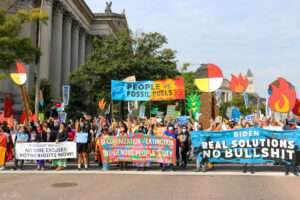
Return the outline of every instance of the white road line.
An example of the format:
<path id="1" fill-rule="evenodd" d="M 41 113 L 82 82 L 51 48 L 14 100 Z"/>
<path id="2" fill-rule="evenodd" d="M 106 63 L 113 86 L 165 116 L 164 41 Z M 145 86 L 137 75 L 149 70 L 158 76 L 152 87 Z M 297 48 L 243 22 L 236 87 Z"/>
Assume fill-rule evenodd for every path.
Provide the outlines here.
<path id="1" fill-rule="evenodd" d="M 171 172 L 149 171 L 142 172 L 134 171 L 101 171 L 97 170 L 85 171 L 70 170 L 67 170 L 63 171 L 1 171 L 0 174 L 1 177 L 1 174 L 29 174 L 40 175 L 44 174 L 65 175 L 69 174 L 78 175 L 90 174 L 99 175 L 149 175 L 170 176 L 263 176 L 282 177 L 286 177 L 284 173 L 285 172 L 257 172 L 253 174 L 249 173 L 237 172 L 208 172 L 204 173 L 200 172 Z M 296 177 L 291 173 L 288 177 Z"/>

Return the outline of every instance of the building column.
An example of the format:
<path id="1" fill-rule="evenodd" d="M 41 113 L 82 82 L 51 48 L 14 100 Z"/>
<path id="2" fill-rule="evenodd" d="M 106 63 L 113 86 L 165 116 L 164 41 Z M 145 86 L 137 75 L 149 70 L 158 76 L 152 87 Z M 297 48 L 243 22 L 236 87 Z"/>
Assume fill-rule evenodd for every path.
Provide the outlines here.
<path id="1" fill-rule="evenodd" d="M 45 0 L 43 5 L 42 6 L 42 10 L 47 13 L 48 17 L 48 19 L 47 24 L 41 23 L 40 31 L 41 29 L 40 38 L 40 48 L 42 53 L 40 57 L 39 69 L 40 79 L 50 80 L 49 79 L 50 65 L 50 61 L 51 53 L 50 55 L 51 49 L 51 44 L 52 34 L 51 36 L 52 30 L 52 14 L 53 4 L 53 0 Z"/>
<path id="2" fill-rule="evenodd" d="M 63 9 L 61 4 L 55 4 L 53 12 L 53 24 L 52 41 L 51 62 L 50 74 L 51 94 L 54 97 L 59 97 L 61 93 L 61 82 L 62 62 L 62 44 L 63 16 Z"/>
<path id="3" fill-rule="evenodd" d="M 79 26 L 77 22 L 75 21 L 73 21 L 72 30 L 72 36 L 71 53 L 71 57 L 72 55 L 71 62 L 71 71 L 72 71 L 78 67 L 78 61 L 79 43 Z"/>
<path id="4" fill-rule="evenodd" d="M 71 49 L 72 31 L 72 19 L 70 14 L 66 14 L 64 17 L 63 30 L 63 45 L 62 68 L 62 80 L 61 78 L 62 84 L 67 84 L 68 82 L 71 70 Z"/>
<path id="5" fill-rule="evenodd" d="M 79 65 L 81 65 L 85 63 L 85 57 L 86 41 L 86 34 L 84 29 L 82 29 L 80 33 L 80 37 L 79 50 Z"/>
<path id="6" fill-rule="evenodd" d="M 86 53 L 85 51 L 86 55 L 86 58 L 91 54 L 92 50 L 92 36 L 90 35 L 87 36 L 86 45 Z"/>

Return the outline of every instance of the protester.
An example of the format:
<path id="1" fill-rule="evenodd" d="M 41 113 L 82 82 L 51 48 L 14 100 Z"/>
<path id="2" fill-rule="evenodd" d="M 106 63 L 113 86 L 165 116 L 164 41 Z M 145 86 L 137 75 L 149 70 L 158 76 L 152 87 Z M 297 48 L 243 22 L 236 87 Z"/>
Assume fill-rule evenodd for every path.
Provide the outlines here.
<path id="1" fill-rule="evenodd" d="M 58 143 L 67 141 L 68 136 L 67 135 L 65 125 L 66 124 L 62 123 L 59 126 L 59 127 L 57 135 L 55 142 Z M 57 168 L 56 169 L 57 171 L 64 170 L 67 166 L 67 160 L 65 159 L 56 159 L 55 161 L 54 159 L 52 165 Z"/>
<path id="2" fill-rule="evenodd" d="M 294 157 L 294 159 L 290 161 L 286 161 L 284 162 L 285 168 L 285 174 L 288 175 L 289 175 L 291 169 L 292 167 L 292 170 L 295 176 L 299 176 L 297 166 L 297 157 L 299 157 L 300 156 L 300 152 L 296 151 Z M 285 124 L 283 128 L 283 129 L 288 131 L 289 130 L 293 130 L 297 129 L 297 125 L 295 120 L 289 120 L 287 119 Z"/>
<path id="3" fill-rule="evenodd" d="M 47 142 L 47 126 L 45 123 L 44 125 L 40 125 L 37 129 L 37 133 L 35 142 Z M 41 171 L 45 170 L 45 160 L 37 160 L 37 170 L 43 170 Z"/>
<path id="4" fill-rule="evenodd" d="M 178 128 L 178 135 L 177 139 L 179 148 L 180 166 L 180 167 L 185 168 L 187 167 L 187 156 L 189 149 L 190 143 L 189 138 L 189 134 L 188 130 L 186 126 L 183 126 Z"/>
<path id="5" fill-rule="evenodd" d="M 21 143 L 25 143 L 30 141 L 30 134 L 27 128 L 22 125 L 20 125 L 17 130 L 15 137 L 15 141 L 14 143 L 15 145 Z M 18 160 L 15 156 L 14 163 L 14 170 L 21 169 L 19 170 L 23 170 L 24 162 L 24 160 Z M 18 165 L 20 161 L 20 166 L 18 166 Z"/>
<path id="6" fill-rule="evenodd" d="M 84 165 L 84 169 L 87 170 L 88 168 L 88 160 L 89 146 L 90 138 L 91 140 L 89 124 L 84 120 L 80 120 L 78 130 L 77 128 L 76 134 L 77 144 L 78 163 L 78 170 L 81 170 L 81 165 Z M 81 138 L 80 137 L 82 138 L 79 141 L 77 138 Z"/>
<path id="7" fill-rule="evenodd" d="M 167 128 L 168 129 L 164 131 L 164 136 L 172 138 L 176 140 L 177 138 L 176 131 L 175 133 L 175 128 L 173 124 L 169 124 Z M 172 164 L 162 163 L 162 171 L 166 171 L 166 170 L 170 169 L 174 171 L 176 170 L 174 164 Z M 179 146 L 176 146 L 176 150 L 177 148 Z M 178 152 L 178 150 L 175 151 Z"/>
<path id="8" fill-rule="evenodd" d="M 5 168 L 6 158 L 7 142 L 8 144 L 7 134 L 4 132 L 2 127 L 0 125 L 0 170 L 4 170 Z"/>

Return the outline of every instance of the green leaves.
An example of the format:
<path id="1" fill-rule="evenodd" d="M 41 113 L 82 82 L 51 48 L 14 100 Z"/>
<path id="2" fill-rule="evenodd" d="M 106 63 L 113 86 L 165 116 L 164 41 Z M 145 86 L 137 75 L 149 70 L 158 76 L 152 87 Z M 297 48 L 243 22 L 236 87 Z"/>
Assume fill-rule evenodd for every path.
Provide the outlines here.
<path id="1" fill-rule="evenodd" d="M 47 13 L 46 13 L 38 8 L 24 10 L 18 10 L 14 13 L 8 12 L 8 10 L 0 9 L 0 50 L 1 48 L 0 55 L 0 69 L 9 69 L 13 64 L 14 66 L 15 61 L 19 59 L 26 63 L 32 63 L 35 59 L 35 58 L 40 56 L 41 52 L 36 46 L 30 38 L 21 36 L 22 29 L 24 24 L 30 22 L 34 20 L 40 20 L 45 23 L 48 18 Z"/>
<path id="2" fill-rule="evenodd" d="M 127 30 L 122 30 L 114 35 L 110 35 L 100 38 L 93 38 L 93 44 L 94 48 L 86 63 L 73 72 L 70 78 L 72 87 L 77 89 L 79 89 L 72 93 L 71 102 L 73 98 L 73 110 L 83 110 L 89 107 L 92 112 L 96 110 L 98 96 L 103 97 L 108 101 L 111 97 L 111 80 L 121 80 L 134 74 L 138 80 L 156 80 L 176 77 L 179 73 L 176 68 L 175 51 L 171 49 L 163 48 L 167 41 L 166 37 L 158 33 L 144 33 L 139 36 L 134 38 L 129 34 Z"/>

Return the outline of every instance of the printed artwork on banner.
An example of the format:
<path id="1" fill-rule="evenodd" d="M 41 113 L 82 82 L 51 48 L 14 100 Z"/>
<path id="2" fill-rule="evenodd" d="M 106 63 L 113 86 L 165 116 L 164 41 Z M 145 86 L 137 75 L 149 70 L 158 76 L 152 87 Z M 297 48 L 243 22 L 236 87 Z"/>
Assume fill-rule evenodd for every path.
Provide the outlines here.
<path id="1" fill-rule="evenodd" d="M 248 129 L 241 129 L 237 130 L 213 132 L 205 131 L 195 131 L 191 133 L 192 146 L 197 154 L 197 160 L 208 159 L 208 162 L 217 163 L 242 163 L 257 164 L 281 162 L 290 164 L 299 150 L 300 140 L 300 130 L 282 131 L 274 131 L 257 128 L 252 128 Z"/>
<path id="2" fill-rule="evenodd" d="M 176 79 L 172 79 L 153 81 L 145 81 L 129 82 L 112 80 L 111 85 L 112 91 L 112 99 L 119 101 L 151 101 L 174 100 L 181 100 L 185 99 L 184 78 L 180 77 Z"/>
<path id="3" fill-rule="evenodd" d="M 84 144 L 88 143 L 88 133 L 86 132 L 77 132 L 76 134 L 76 138 L 75 139 L 76 143 Z"/>
<path id="4" fill-rule="evenodd" d="M 66 142 L 56 143 L 50 142 L 48 143 L 16 143 L 15 152 L 16 159 L 21 160 L 46 160 L 63 159 L 76 158 L 77 156 L 76 142 Z"/>
<path id="5" fill-rule="evenodd" d="M 154 130 L 154 135 L 158 137 L 160 137 L 164 136 L 164 131 L 168 128 L 166 127 L 155 127 Z"/>
<path id="6" fill-rule="evenodd" d="M 113 163 L 122 161 L 133 162 L 140 162 L 144 163 L 149 162 L 166 163 L 164 164 L 171 163 L 176 164 L 176 140 L 168 137 L 164 137 L 146 136 L 142 134 L 137 134 L 137 135 L 130 137 L 105 136 L 101 137 L 100 148 L 101 155 L 103 163 Z"/>

